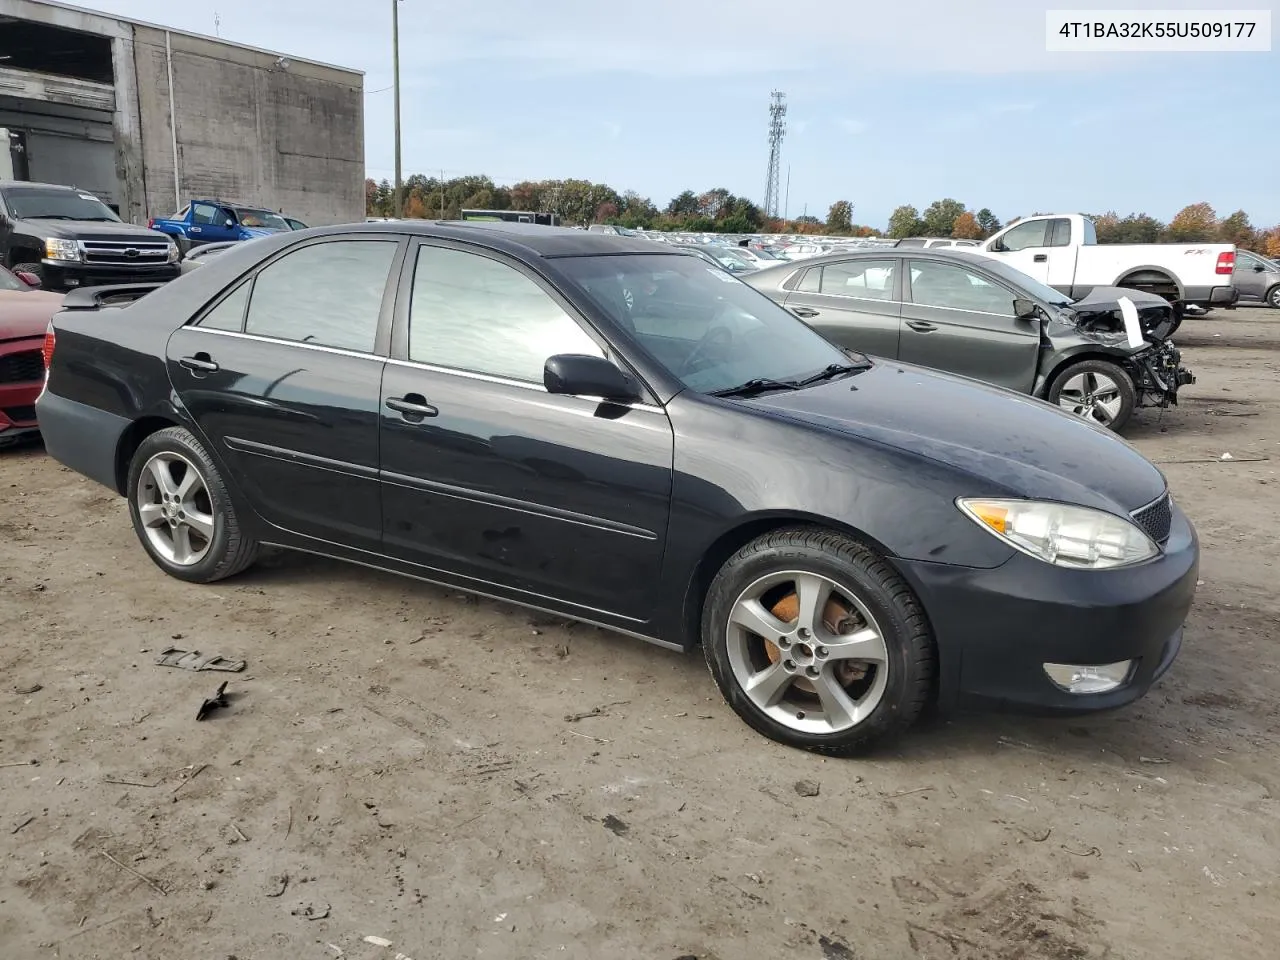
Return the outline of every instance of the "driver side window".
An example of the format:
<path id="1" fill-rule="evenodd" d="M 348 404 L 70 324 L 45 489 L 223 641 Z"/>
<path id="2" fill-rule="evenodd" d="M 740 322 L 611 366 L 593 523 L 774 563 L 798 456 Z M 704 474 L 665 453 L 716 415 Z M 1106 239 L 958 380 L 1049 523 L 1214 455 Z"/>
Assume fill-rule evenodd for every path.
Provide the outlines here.
<path id="1" fill-rule="evenodd" d="M 1004 250 L 1012 252 L 1030 248 L 1046 247 L 1046 232 L 1049 221 L 1045 220 L 1036 220 L 1019 224 L 1010 229 L 1001 239 Z"/>
<path id="2" fill-rule="evenodd" d="M 1005 288 L 986 279 L 978 274 L 957 266 L 940 262 L 918 261 L 911 267 L 911 301 L 916 304 L 982 313 L 1014 318 L 1013 294 Z"/>
<path id="3" fill-rule="evenodd" d="M 199 225 L 213 225 L 217 220 L 218 209 L 212 205 L 203 203 L 195 203 L 192 209 L 192 223 Z"/>

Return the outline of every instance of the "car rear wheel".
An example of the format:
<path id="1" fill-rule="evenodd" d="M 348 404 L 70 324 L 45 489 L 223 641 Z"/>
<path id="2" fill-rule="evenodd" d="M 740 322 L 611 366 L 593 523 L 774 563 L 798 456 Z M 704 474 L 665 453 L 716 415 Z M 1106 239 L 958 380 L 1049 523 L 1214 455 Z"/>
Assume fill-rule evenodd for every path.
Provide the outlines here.
<path id="1" fill-rule="evenodd" d="M 1270 289 L 1266 295 L 1265 302 L 1274 308 L 1280 309 L 1280 283 Z"/>
<path id="2" fill-rule="evenodd" d="M 1127 424 L 1136 406 L 1136 391 L 1131 377 L 1120 367 L 1110 362 L 1098 360 L 1084 360 L 1069 366 L 1056 377 L 1048 393 L 1047 400 L 1074 414 L 1118 432 Z"/>
<path id="3" fill-rule="evenodd" d="M 746 723 L 767 737 L 792 746 L 834 755 L 854 755 L 903 731 L 915 721 L 931 697 L 936 665 L 934 642 L 924 612 L 909 587 L 880 556 L 846 535 L 810 528 L 792 528 L 769 533 L 745 546 L 724 564 L 711 585 L 703 608 L 702 641 L 707 663 L 725 700 Z"/>
<path id="4" fill-rule="evenodd" d="M 243 532 L 234 504 L 218 471 L 200 442 L 187 430 L 173 426 L 150 435 L 140 445 L 131 462 L 127 490 L 134 530 L 153 561 L 170 576 L 191 582 L 209 583 L 237 574 L 255 562 L 258 544 Z"/>

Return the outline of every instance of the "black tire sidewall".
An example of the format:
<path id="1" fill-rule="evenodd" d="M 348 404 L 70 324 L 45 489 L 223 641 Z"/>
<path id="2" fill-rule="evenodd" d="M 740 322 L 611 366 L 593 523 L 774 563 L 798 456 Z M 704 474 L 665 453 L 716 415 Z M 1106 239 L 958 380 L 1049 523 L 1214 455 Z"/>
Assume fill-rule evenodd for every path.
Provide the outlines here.
<path id="1" fill-rule="evenodd" d="M 1054 379 L 1046 398 L 1051 404 L 1058 406 L 1062 387 L 1071 377 L 1083 372 L 1095 372 L 1104 374 L 1114 380 L 1120 389 L 1122 400 L 1122 407 L 1119 415 L 1111 425 L 1105 425 L 1095 420 L 1087 421 L 1114 431 L 1119 431 L 1128 423 L 1137 406 L 1137 390 L 1132 378 L 1123 368 L 1109 361 L 1093 359 L 1088 359 L 1068 364 Z"/>
<path id="2" fill-rule="evenodd" d="M 180 428 L 170 428 L 151 435 L 140 444 L 130 464 L 126 490 L 126 498 L 135 532 L 148 555 L 166 573 L 176 578 L 193 582 L 206 582 L 213 577 L 229 552 L 230 533 L 227 515 L 233 508 L 217 470 L 200 444 L 189 432 Z M 199 472 L 209 494 L 214 521 L 214 535 L 209 549 L 199 563 L 185 566 L 174 564 L 155 552 L 141 522 L 137 497 L 138 483 L 146 463 L 155 455 L 164 452 L 180 454 Z"/>
<path id="3" fill-rule="evenodd" d="M 1264 298 L 1264 303 L 1270 307 L 1280 309 L 1280 284 L 1277 284 L 1268 290 Z"/>
<path id="4" fill-rule="evenodd" d="M 708 665 L 726 701 L 752 728 L 772 739 L 806 749 L 844 751 L 878 739 L 900 723 L 900 714 L 914 679 L 914 657 L 908 657 L 906 638 L 911 630 L 886 587 L 860 564 L 807 545 L 767 546 L 738 563 L 736 556 L 717 576 L 708 593 L 702 623 L 702 641 Z M 788 569 L 820 574 L 854 591 L 872 614 L 884 638 L 889 658 L 887 684 L 880 702 L 870 716 L 856 726 L 836 734 L 821 735 L 798 732 L 774 720 L 753 703 L 738 683 L 728 659 L 727 626 L 731 608 L 742 591 L 762 576 Z"/>

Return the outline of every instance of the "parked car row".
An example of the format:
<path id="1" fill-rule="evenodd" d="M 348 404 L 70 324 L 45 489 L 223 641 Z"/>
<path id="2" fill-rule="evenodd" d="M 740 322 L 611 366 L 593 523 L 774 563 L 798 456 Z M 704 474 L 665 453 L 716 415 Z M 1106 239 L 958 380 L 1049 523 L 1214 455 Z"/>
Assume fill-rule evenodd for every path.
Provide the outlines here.
<path id="1" fill-rule="evenodd" d="M 634 238 L 519 224 L 397 221 L 265 236 L 209 257 L 197 270 L 119 307 L 129 290 L 85 289 L 70 293 L 43 341 L 47 383 L 35 404 L 49 455 L 123 496 L 143 551 L 169 576 L 204 584 L 244 571 L 266 543 L 329 555 L 584 620 L 685 651 L 700 645 L 726 703 L 757 731 L 789 745 L 836 754 L 862 750 L 908 728 L 928 704 L 972 703 L 1071 713 L 1116 707 L 1140 697 L 1174 662 L 1197 581 L 1198 539 L 1157 468 L 1112 434 L 1064 410 L 973 380 L 840 348 L 775 301 L 846 296 L 896 305 L 922 343 L 972 314 L 998 315 L 1029 341 L 1044 334 L 1066 355 L 1102 320 L 1000 264 L 955 251 L 906 248 L 778 267 L 748 276 L 776 282 L 770 298 L 694 253 Z M 996 348 L 1037 382 L 1049 374 L 1012 341 Z M 1173 311 L 1142 302 L 1142 316 L 1160 327 Z M 956 338 L 953 348 L 974 358 L 977 346 Z"/>

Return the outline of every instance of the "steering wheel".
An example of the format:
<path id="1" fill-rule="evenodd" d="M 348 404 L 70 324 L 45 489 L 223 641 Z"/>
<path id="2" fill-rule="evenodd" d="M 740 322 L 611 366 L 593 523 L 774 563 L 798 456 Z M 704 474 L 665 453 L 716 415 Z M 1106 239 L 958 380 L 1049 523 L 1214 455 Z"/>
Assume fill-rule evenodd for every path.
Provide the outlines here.
<path id="1" fill-rule="evenodd" d="M 733 342 L 733 334 L 729 327 L 721 325 L 710 328 L 687 356 L 681 368 L 681 374 L 688 375 L 695 373 L 717 362 L 716 353 L 726 357 Z"/>

